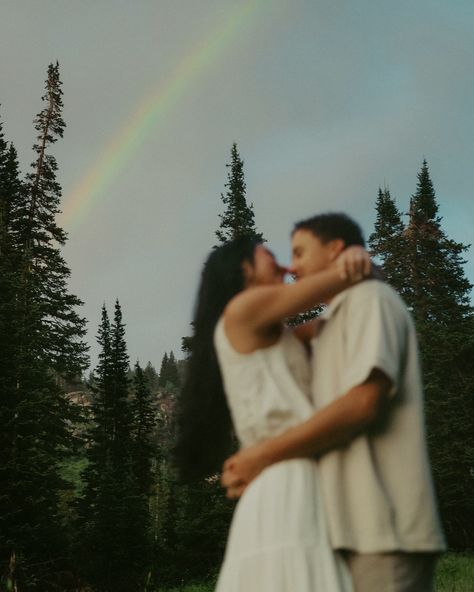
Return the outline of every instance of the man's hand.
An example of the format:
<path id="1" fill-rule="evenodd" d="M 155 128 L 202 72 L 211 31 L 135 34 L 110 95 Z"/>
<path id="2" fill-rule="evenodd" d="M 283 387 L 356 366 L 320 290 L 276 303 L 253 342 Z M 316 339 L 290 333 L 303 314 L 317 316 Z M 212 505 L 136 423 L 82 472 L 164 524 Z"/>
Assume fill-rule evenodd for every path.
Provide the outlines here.
<path id="1" fill-rule="evenodd" d="M 227 459 L 224 464 L 221 479 L 221 486 L 227 489 L 227 497 L 231 499 L 236 499 L 240 497 L 250 482 L 262 472 L 269 463 L 265 461 L 264 445 L 257 445 L 243 449 Z"/>
<path id="2" fill-rule="evenodd" d="M 240 451 L 231 457 L 225 462 L 221 479 L 222 486 L 227 489 L 227 498 L 234 499 L 240 497 L 251 481 L 273 463 L 296 458 L 311 458 L 348 443 L 352 439 L 386 417 L 394 382 L 380 369 L 374 368 L 365 382 L 354 387 L 347 393 L 316 412 L 304 422 L 287 430 L 278 436 L 265 440 L 258 444 Z"/>

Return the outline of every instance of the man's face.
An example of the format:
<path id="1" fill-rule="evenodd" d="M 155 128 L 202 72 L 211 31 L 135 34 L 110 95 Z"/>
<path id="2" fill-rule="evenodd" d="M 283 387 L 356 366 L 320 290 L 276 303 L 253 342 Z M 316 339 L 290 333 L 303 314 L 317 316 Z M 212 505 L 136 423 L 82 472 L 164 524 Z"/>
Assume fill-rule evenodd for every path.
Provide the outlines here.
<path id="1" fill-rule="evenodd" d="M 305 229 L 301 229 L 294 232 L 292 239 L 292 261 L 290 271 L 298 279 L 312 273 L 316 273 L 325 269 L 333 262 L 344 248 L 344 242 L 339 239 L 329 241 L 324 243 L 310 231 Z"/>

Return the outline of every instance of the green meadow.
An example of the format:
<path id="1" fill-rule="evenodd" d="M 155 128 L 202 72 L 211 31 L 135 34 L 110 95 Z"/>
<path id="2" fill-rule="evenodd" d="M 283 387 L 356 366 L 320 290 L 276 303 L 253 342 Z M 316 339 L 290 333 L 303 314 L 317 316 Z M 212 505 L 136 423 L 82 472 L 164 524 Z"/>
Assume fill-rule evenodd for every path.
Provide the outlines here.
<path id="1" fill-rule="evenodd" d="M 450 554 L 444 556 L 439 562 L 436 574 L 436 583 L 435 588 L 436 592 L 474 592 L 474 555 L 470 554 Z"/>
<path id="2" fill-rule="evenodd" d="M 459 554 L 449 553 L 440 560 L 436 571 L 435 592 L 474 592 L 474 555 L 468 554 Z M 214 588 L 214 583 L 206 584 L 195 584 L 167 589 L 162 589 L 158 592 L 212 592 Z"/>

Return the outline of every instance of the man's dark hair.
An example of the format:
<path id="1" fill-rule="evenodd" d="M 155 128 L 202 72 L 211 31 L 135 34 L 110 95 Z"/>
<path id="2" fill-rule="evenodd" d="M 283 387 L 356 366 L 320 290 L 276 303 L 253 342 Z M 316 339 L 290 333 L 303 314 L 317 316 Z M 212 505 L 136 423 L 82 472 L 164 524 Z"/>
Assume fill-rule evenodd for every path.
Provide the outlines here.
<path id="1" fill-rule="evenodd" d="M 296 223 L 292 234 L 299 230 L 307 230 L 311 232 L 316 236 L 324 243 L 326 243 L 332 240 L 341 239 L 344 241 L 346 247 L 353 245 L 359 245 L 365 248 L 365 240 L 361 228 L 357 223 L 344 213 L 323 213 Z"/>

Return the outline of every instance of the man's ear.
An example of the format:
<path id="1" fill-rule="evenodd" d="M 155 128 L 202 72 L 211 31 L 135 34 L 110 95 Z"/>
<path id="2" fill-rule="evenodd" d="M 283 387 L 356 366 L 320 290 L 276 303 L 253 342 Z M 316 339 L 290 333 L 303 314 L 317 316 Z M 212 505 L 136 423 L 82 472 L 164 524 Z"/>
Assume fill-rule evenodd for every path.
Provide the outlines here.
<path id="1" fill-rule="evenodd" d="M 331 261 L 334 261 L 342 252 L 346 247 L 345 243 L 343 239 L 334 239 L 329 242 L 329 249 Z"/>

